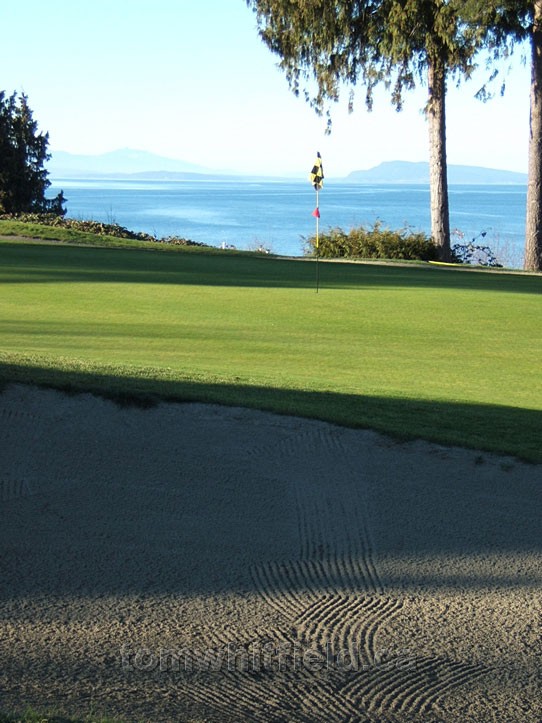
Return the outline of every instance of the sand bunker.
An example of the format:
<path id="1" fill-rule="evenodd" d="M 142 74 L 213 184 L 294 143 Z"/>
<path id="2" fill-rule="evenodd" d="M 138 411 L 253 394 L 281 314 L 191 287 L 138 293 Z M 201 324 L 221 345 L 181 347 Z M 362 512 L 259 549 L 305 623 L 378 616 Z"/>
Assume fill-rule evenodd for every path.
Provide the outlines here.
<path id="1" fill-rule="evenodd" d="M 400 444 L 375 433 L 242 409 L 192 404 L 163 404 L 151 409 L 122 408 L 89 395 L 67 396 L 51 391 L 12 385 L 0 396 L 1 454 L 0 479 L 0 709 L 57 708 L 71 715 L 103 712 L 130 721 L 323 721 L 516 721 L 538 723 L 542 717 L 540 679 L 542 468 L 506 458 L 419 442 Z"/>

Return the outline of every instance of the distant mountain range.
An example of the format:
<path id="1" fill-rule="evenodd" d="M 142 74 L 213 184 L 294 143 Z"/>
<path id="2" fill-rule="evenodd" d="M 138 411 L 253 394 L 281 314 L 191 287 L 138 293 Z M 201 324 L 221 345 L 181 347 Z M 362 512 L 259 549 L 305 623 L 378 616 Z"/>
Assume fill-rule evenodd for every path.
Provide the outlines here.
<path id="1" fill-rule="evenodd" d="M 155 180 L 226 179 L 238 179 L 247 178 L 244 174 L 207 168 L 196 164 L 161 156 L 145 151 L 125 148 L 98 155 L 77 155 L 62 151 L 54 151 L 47 167 L 52 179 L 88 178 L 126 178 Z M 429 164 L 424 162 L 390 161 L 366 170 L 353 171 L 343 179 L 336 178 L 331 180 L 367 184 L 429 184 Z M 528 176 L 523 173 L 470 166 L 448 165 L 448 180 L 450 184 L 525 184 Z M 261 180 L 263 177 L 249 176 Z M 292 180 L 291 174 L 287 179 Z"/>
<path id="2" fill-rule="evenodd" d="M 371 183 L 420 184 L 429 184 L 429 164 L 424 162 L 390 161 L 381 163 L 377 166 L 367 170 L 361 170 L 350 173 L 345 180 L 367 184 Z M 473 166 L 455 165 L 448 165 L 448 184 L 526 184 L 528 174 L 504 170 L 499 170 Z"/>
<path id="3" fill-rule="evenodd" d="M 98 155 L 77 155 L 62 151 L 54 151 L 48 165 L 48 169 L 51 176 L 59 178 L 82 177 L 96 177 L 140 174 L 150 174 L 154 176 L 158 174 L 213 174 L 218 172 L 196 164 L 161 156 L 145 151 L 125 148 Z"/>

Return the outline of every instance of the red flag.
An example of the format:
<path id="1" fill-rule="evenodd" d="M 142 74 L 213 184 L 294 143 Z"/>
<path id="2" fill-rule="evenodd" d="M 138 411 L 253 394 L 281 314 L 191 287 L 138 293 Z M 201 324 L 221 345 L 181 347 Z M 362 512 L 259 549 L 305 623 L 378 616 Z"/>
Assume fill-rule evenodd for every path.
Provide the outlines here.
<path id="1" fill-rule="evenodd" d="M 320 218 L 320 214 L 318 206 L 313 212 L 312 215 L 313 217 Z"/>

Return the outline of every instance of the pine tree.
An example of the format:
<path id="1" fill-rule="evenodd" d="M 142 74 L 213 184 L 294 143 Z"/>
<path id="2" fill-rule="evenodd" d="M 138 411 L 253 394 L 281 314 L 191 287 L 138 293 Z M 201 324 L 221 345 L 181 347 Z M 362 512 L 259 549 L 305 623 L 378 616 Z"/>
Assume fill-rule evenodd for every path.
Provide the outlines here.
<path id="1" fill-rule="evenodd" d="M 458 12 L 462 3 L 445 0 L 392 0 L 386 10 L 387 18 L 381 40 L 381 52 L 385 58 L 386 75 L 395 77 L 394 102 L 400 107 L 404 90 L 412 88 L 417 80 L 427 81 L 428 97 L 425 109 L 429 132 L 431 215 L 432 238 L 440 250 L 442 260 L 451 260 L 447 168 L 446 133 L 446 95 L 448 79 L 452 75 L 457 79 L 468 78 L 474 69 L 474 58 L 479 44 L 478 36 L 466 32 Z"/>
<path id="2" fill-rule="evenodd" d="M 542 271 L 542 0 L 465 0 L 462 10 L 464 19 L 483 39 L 483 43 L 497 61 L 503 56 L 509 56 L 518 43 L 528 42 L 530 49 L 530 65 L 531 69 L 528 179 L 524 268 L 533 271 Z"/>
<path id="3" fill-rule="evenodd" d="M 529 163 L 528 170 L 528 184 L 526 218 L 526 232 L 524 266 L 525 270 L 542 271 L 542 0 L 535 0 L 529 8 L 530 22 L 528 28 L 531 47 L 531 75 L 530 108 Z"/>
<path id="4" fill-rule="evenodd" d="M 304 95 L 318 112 L 322 112 L 327 102 L 338 101 L 342 85 L 350 86 L 350 108 L 356 84 L 365 85 L 367 107 L 371 109 L 375 85 L 382 82 L 391 89 L 392 101 L 399 110 L 402 106 L 404 90 L 412 89 L 419 80 L 427 80 L 428 94 L 426 113 L 429 124 L 432 235 L 443 260 L 450 258 L 450 234 L 447 179 L 445 111 L 446 81 L 451 72 L 467 77 L 473 68 L 472 59 L 477 48 L 475 35 L 465 36 L 457 12 L 457 4 L 443 0 L 296 0 L 247 0 L 247 4 L 257 13 L 260 36 L 272 51 L 280 56 L 280 66 L 285 72 L 291 88 L 297 94 L 305 82 Z M 317 89 L 311 93 L 310 84 L 315 83 Z"/>
<path id="5" fill-rule="evenodd" d="M 54 213 L 60 215 L 65 213 L 63 206 L 65 201 L 62 190 L 54 199 L 46 199 L 45 193 L 50 184 L 45 164 L 50 157 L 47 151 L 49 138 L 48 133 L 40 133 L 28 103 L 27 95 L 22 94 L 18 100 L 16 92 L 8 97 L 4 91 L 0 91 L 0 212 L 7 214 L 30 213 Z"/>

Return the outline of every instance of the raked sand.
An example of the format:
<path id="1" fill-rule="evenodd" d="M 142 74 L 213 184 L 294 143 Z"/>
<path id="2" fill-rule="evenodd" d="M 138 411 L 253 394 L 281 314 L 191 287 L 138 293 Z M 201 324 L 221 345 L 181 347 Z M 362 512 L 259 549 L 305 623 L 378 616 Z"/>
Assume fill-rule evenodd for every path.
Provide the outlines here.
<path id="1" fill-rule="evenodd" d="M 125 408 L 89 395 L 68 396 L 48 390 L 11 385 L 0 396 L 1 454 L 0 479 L 0 710 L 58 709 L 72 716 L 103 713 L 128 721 L 306 722 L 359 721 L 461 721 L 539 723 L 542 718 L 541 661 L 542 591 L 542 469 L 512 459 L 421 442 L 399 443 L 376 433 L 244 409 L 194 404 L 161 404 L 151 409 Z"/>

